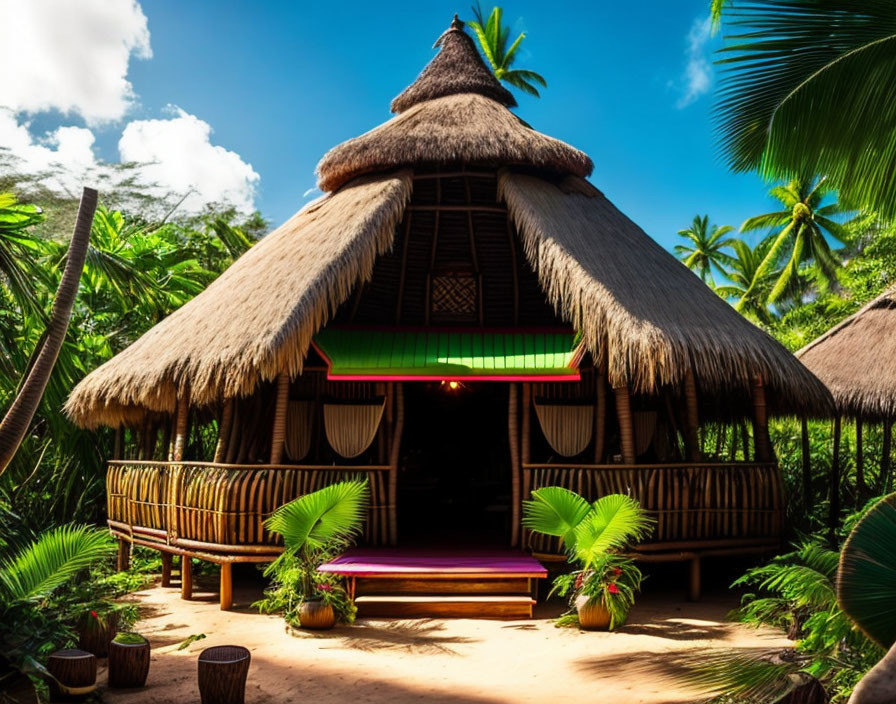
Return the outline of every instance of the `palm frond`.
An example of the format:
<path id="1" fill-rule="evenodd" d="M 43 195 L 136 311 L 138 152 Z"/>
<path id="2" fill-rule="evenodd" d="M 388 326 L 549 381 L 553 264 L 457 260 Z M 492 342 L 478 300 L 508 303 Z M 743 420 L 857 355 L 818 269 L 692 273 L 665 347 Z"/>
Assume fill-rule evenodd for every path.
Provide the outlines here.
<path id="1" fill-rule="evenodd" d="M 592 565 L 599 556 L 611 549 L 624 547 L 630 543 L 643 537 L 650 531 L 653 523 L 641 509 L 637 501 L 623 494 L 610 494 L 600 498 L 592 504 L 591 510 L 575 529 L 575 547 L 576 555 L 586 568 Z"/>
<path id="2" fill-rule="evenodd" d="M 537 489 L 532 492 L 532 499 L 523 502 L 523 514 L 522 525 L 527 528 L 544 534 L 562 538 L 565 547 L 570 550 L 575 546 L 575 529 L 593 509 L 586 500 L 574 492 L 561 487 L 552 486 Z"/>

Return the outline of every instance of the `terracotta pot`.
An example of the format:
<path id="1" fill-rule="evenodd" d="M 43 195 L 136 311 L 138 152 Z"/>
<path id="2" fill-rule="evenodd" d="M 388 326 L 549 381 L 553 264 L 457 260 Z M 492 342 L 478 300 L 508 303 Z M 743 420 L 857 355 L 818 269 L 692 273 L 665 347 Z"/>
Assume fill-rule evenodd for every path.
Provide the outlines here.
<path id="1" fill-rule="evenodd" d="M 88 613 L 82 619 L 80 628 L 79 649 L 92 653 L 98 657 L 107 657 L 109 653 L 109 647 L 112 640 L 118 631 L 119 615 L 116 611 L 99 618 L 95 617 Z"/>
<path id="2" fill-rule="evenodd" d="M 585 595 L 580 595 L 575 600 L 575 604 L 578 614 L 580 627 L 585 630 L 608 630 L 611 619 L 609 611 L 601 604 L 597 601 L 589 602 L 589 597 Z"/>
<path id="3" fill-rule="evenodd" d="M 150 665 L 150 646 L 147 640 L 138 644 L 124 643 L 119 643 L 113 640 L 110 644 L 108 670 L 108 678 L 109 686 L 115 688 L 134 688 L 144 686 L 147 678 Z"/>
<path id="4" fill-rule="evenodd" d="M 299 615 L 300 623 L 302 628 L 317 630 L 326 630 L 334 627 L 336 620 L 335 614 L 331 606 L 327 605 L 320 601 L 306 601 L 301 605 Z"/>

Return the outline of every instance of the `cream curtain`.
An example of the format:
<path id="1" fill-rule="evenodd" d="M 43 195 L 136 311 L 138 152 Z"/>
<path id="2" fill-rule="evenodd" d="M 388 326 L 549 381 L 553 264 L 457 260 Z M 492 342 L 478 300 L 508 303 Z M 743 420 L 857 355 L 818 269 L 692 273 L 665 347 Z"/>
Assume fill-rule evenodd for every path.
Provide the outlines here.
<path id="1" fill-rule="evenodd" d="M 584 451 L 591 441 L 594 423 L 594 407 L 590 404 L 555 404 L 535 401 L 534 405 L 544 436 L 552 448 L 560 455 L 566 457 L 576 456 Z"/>
<path id="2" fill-rule="evenodd" d="M 653 440 L 656 431 L 657 419 L 657 413 L 653 411 L 637 411 L 632 414 L 633 420 L 636 455 L 640 456 L 648 450 Z"/>
<path id="3" fill-rule="evenodd" d="M 314 403 L 310 401 L 290 401 L 288 405 L 286 423 L 285 448 L 286 455 L 291 461 L 298 462 L 305 458 L 309 451 L 312 437 Z"/>
<path id="4" fill-rule="evenodd" d="M 356 457 L 365 451 L 373 442 L 380 424 L 385 404 L 384 399 L 375 403 L 358 404 L 354 403 L 324 403 L 324 422 L 327 439 L 333 449 L 341 456 L 347 458 Z"/>

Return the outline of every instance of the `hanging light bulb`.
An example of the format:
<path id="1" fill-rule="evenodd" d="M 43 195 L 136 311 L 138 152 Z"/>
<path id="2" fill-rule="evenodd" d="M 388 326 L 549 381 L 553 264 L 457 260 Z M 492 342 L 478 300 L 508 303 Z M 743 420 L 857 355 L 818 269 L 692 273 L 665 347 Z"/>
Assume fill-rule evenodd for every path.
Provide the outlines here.
<path id="1" fill-rule="evenodd" d="M 463 384 L 456 380 L 442 380 L 440 383 L 441 388 L 448 392 L 454 392 L 459 390 L 463 388 Z"/>

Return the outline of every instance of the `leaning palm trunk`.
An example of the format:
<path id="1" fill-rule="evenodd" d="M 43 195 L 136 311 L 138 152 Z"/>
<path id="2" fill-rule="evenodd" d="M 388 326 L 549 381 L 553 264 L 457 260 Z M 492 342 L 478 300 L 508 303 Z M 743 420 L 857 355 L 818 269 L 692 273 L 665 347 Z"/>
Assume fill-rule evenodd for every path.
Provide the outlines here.
<path id="1" fill-rule="evenodd" d="M 6 469 L 19 447 L 38 407 L 66 335 L 72 310 L 89 245 L 90 232 L 97 203 L 97 193 L 94 189 L 84 188 L 63 274 L 56 295 L 44 339 L 14 401 L 0 424 L 0 475 Z"/>
<path id="2" fill-rule="evenodd" d="M 890 704 L 896 700 L 896 645 L 894 645 L 883 659 L 866 674 L 855 688 L 847 704 Z"/>

